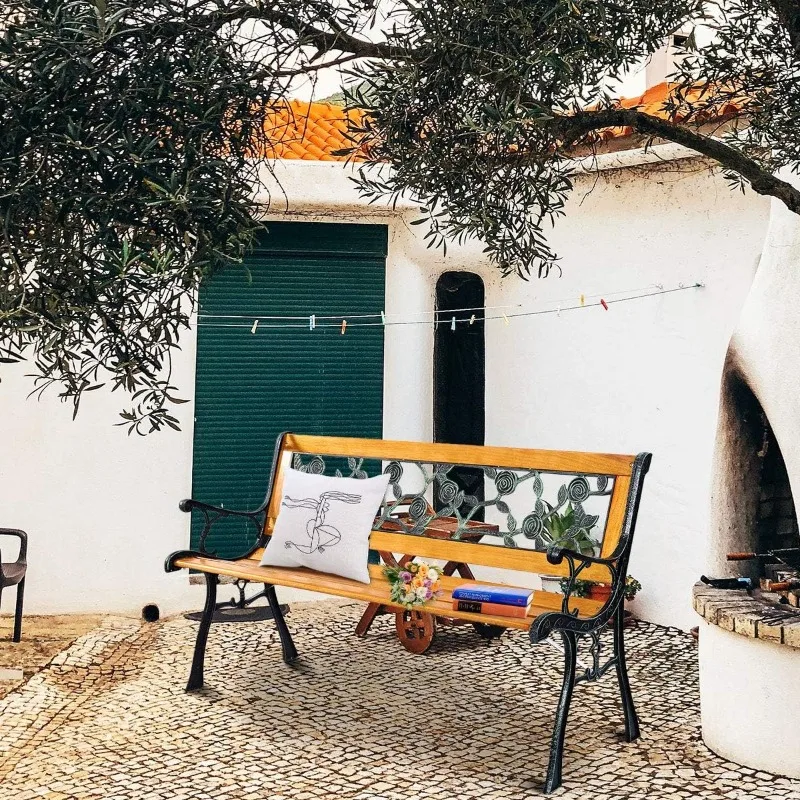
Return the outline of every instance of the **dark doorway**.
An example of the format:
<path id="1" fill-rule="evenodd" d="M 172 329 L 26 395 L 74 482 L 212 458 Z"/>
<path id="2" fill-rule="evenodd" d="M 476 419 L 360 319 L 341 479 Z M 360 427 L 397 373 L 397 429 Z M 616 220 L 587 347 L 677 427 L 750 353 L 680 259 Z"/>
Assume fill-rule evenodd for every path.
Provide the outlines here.
<path id="1" fill-rule="evenodd" d="M 483 281 L 479 276 L 468 272 L 455 271 L 442 274 L 436 285 L 436 322 L 434 340 L 434 442 L 483 445 L 485 432 L 485 348 L 484 313 L 485 295 Z M 449 474 L 468 495 L 483 500 L 483 474 L 481 470 L 461 468 Z M 483 515 L 474 515 L 475 520 Z"/>

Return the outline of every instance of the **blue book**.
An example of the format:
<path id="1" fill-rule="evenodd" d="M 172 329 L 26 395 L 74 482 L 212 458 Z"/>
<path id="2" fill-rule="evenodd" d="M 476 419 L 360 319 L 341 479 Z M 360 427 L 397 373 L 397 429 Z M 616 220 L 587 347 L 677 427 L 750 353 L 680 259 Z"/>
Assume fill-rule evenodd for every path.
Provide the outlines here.
<path id="1" fill-rule="evenodd" d="M 452 595 L 453 600 L 463 600 L 503 604 L 503 605 L 526 606 L 532 601 L 533 590 L 524 588 L 509 586 L 492 586 L 472 584 L 465 584 L 453 590 Z"/>

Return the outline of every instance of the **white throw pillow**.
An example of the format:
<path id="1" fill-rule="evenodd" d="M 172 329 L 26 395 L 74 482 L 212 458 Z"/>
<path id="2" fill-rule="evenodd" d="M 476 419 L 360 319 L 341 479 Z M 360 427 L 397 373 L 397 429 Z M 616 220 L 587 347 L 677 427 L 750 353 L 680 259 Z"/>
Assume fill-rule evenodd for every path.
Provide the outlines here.
<path id="1" fill-rule="evenodd" d="M 370 583 L 368 567 L 369 535 L 388 487 L 389 475 L 365 479 L 331 477 L 301 472 L 290 468 L 285 471 L 280 507 L 272 535 L 260 562 L 262 566 L 304 567 L 353 579 L 365 583 Z"/>

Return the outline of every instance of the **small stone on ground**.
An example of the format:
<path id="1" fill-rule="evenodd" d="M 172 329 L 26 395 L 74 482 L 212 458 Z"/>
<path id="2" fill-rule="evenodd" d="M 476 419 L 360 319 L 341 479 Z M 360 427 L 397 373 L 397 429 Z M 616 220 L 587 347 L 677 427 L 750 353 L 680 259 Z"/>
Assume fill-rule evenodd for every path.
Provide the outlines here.
<path id="1" fill-rule="evenodd" d="M 279 641 L 270 622 L 222 624 L 212 627 L 206 663 L 206 689 L 188 695 L 184 691 L 197 625 L 180 617 L 149 625 L 130 619 L 108 618 L 53 658 L 49 664 L 0 702 L 0 800 L 31 800 L 42 797 L 64 800 L 313 800 L 320 797 L 347 800 L 519 800 L 539 796 L 547 761 L 553 715 L 563 670 L 557 643 L 532 646 L 524 632 L 508 632 L 494 642 L 484 642 L 468 627 L 441 629 L 426 656 L 410 655 L 396 642 L 392 617 L 380 617 L 364 640 L 353 635 L 362 605 L 328 601 L 294 606 L 288 620 L 302 660 L 292 669 L 281 662 Z M 800 782 L 741 767 L 712 754 L 700 740 L 696 648 L 691 635 L 639 622 L 628 634 L 630 674 L 642 726 L 642 738 L 630 744 L 620 739 L 621 714 L 614 671 L 598 683 L 577 687 L 567 734 L 563 787 L 553 796 L 573 800 L 665 797 L 800 800 Z"/>

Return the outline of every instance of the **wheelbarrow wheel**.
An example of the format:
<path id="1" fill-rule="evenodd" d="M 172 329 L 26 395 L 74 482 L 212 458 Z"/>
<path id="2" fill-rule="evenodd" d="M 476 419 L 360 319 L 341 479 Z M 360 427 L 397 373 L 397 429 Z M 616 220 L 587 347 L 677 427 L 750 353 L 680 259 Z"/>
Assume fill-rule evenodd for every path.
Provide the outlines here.
<path id="1" fill-rule="evenodd" d="M 398 611 L 396 615 L 396 630 L 398 638 L 403 647 L 412 653 L 422 654 L 429 648 L 433 641 L 436 631 L 436 620 L 433 615 L 416 609 Z"/>
<path id="2" fill-rule="evenodd" d="M 506 627 L 483 623 L 472 623 L 473 627 L 476 632 L 482 639 L 491 640 L 498 638 L 506 631 Z"/>

